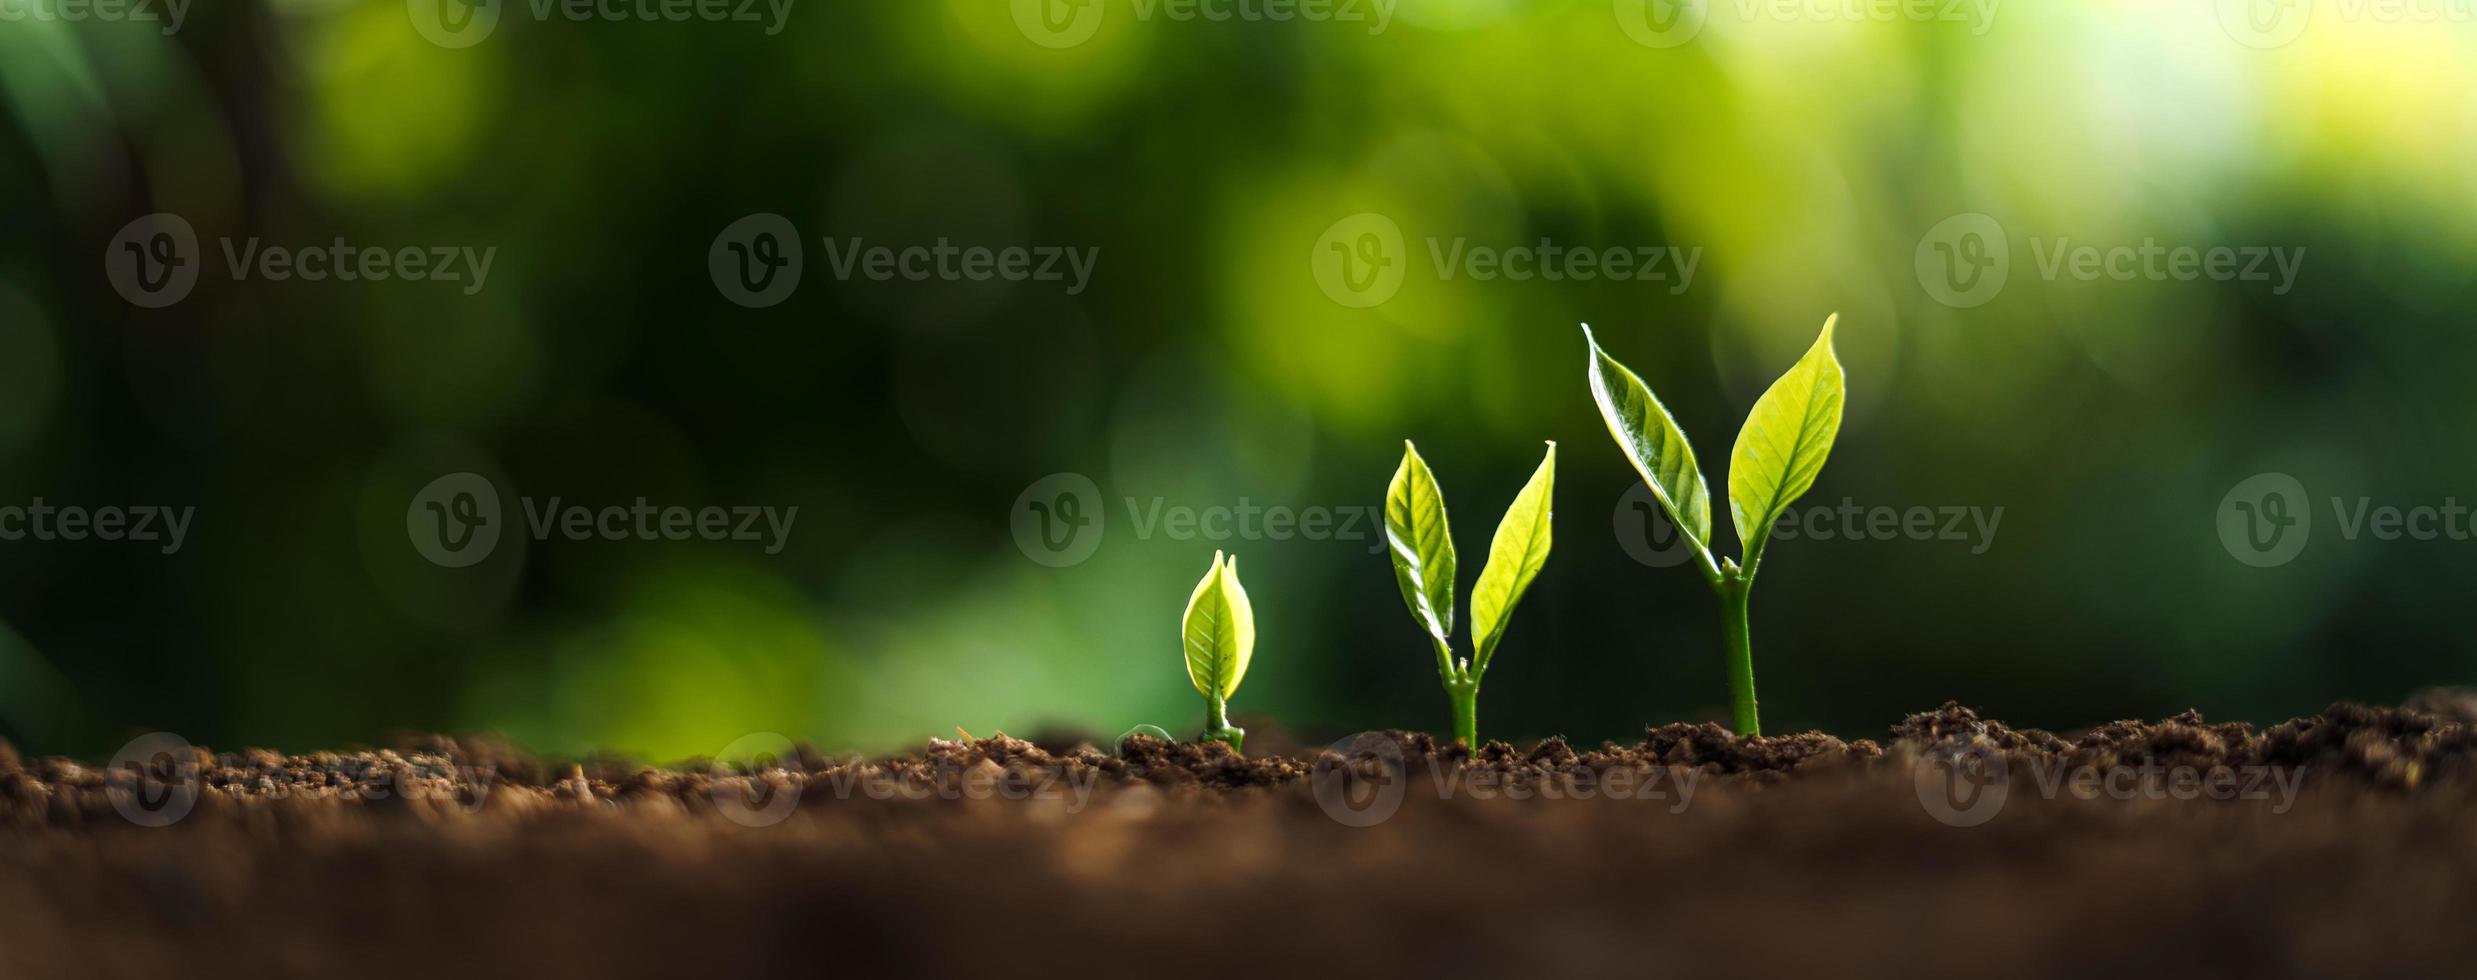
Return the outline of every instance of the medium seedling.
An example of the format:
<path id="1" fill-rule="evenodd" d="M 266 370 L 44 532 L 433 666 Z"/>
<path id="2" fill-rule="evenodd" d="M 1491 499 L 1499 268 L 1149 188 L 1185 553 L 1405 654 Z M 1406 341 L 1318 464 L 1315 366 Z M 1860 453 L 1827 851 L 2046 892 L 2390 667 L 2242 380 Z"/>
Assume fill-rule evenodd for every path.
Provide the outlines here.
<path id="1" fill-rule="evenodd" d="M 1613 438 L 1642 476 L 1680 536 L 1691 545 L 1701 571 L 1721 600 L 1733 726 L 1740 735 L 1760 735 L 1749 632 L 1748 601 L 1772 528 L 1791 503 L 1810 489 L 1826 460 L 1843 419 L 1844 373 L 1831 344 L 1837 316 L 1832 316 L 1806 354 L 1760 397 L 1740 432 L 1730 460 L 1728 491 L 1731 516 L 1743 546 L 1744 564 L 1712 556 L 1709 492 L 1683 431 L 1642 380 L 1600 348 L 1586 323 L 1583 328 L 1591 355 L 1589 381 L 1596 402 Z"/>
<path id="2" fill-rule="evenodd" d="M 1425 461 L 1406 439 L 1404 458 L 1392 479 L 1385 502 L 1386 530 L 1392 562 L 1406 607 L 1432 640 L 1437 669 L 1451 705 L 1454 738 L 1477 748 L 1476 702 L 1481 680 L 1506 629 L 1512 609 L 1543 566 L 1550 551 L 1555 444 L 1550 441 L 1544 460 L 1501 519 L 1473 596 L 1474 649 L 1471 657 L 1456 659 L 1449 641 L 1455 621 L 1456 555 L 1441 491 Z"/>
<path id="3" fill-rule="evenodd" d="M 1235 694 L 1248 667 L 1256 635 L 1252 607 L 1237 575 L 1235 555 L 1227 558 L 1217 550 L 1212 565 L 1192 593 L 1183 616 L 1182 631 L 1186 669 L 1194 687 L 1206 700 L 1206 722 L 1200 741 L 1226 741 L 1234 752 L 1242 749 L 1244 730 L 1229 723 L 1226 712 L 1228 699 Z"/>

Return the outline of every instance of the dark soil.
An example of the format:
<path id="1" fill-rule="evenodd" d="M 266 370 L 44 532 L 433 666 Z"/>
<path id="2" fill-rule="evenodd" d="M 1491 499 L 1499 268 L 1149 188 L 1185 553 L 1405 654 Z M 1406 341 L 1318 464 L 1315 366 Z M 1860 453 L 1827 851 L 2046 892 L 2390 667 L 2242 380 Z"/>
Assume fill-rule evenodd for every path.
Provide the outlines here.
<path id="1" fill-rule="evenodd" d="M 1133 738 L 1114 751 L 1048 739 L 935 740 L 923 752 L 868 762 L 800 752 L 776 766 L 646 768 L 610 760 L 552 764 L 487 743 L 418 738 L 394 750 L 287 757 L 261 751 L 157 759 L 148 776 L 54 759 L 26 762 L 0 742 L 0 978 L 149 977 L 952 975 L 1241 976 L 2444 976 L 2469 974 L 2477 932 L 2477 699 L 2441 692 L 2393 709 L 2345 705 L 2265 729 L 2183 717 L 2106 725 L 2072 737 L 2009 728 L 1954 705 L 1905 719 L 1878 742 L 1812 734 L 1740 739 L 1713 725 L 1664 725 L 1633 744 L 1440 747 L 1426 734 L 1384 732 L 1335 751 L 1234 755 L 1225 748 Z"/>

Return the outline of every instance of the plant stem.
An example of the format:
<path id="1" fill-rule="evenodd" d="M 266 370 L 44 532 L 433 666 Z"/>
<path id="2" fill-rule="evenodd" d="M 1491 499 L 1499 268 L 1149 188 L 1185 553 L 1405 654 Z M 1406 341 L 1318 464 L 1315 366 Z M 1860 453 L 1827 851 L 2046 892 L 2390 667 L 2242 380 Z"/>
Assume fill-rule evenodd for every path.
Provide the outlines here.
<path id="1" fill-rule="evenodd" d="M 1725 650 L 1732 706 L 1733 728 L 1741 736 L 1760 735 L 1749 626 L 1749 603 L 1752 581 L 1751 574 L 1739 573 L 1728 576 L 1716 586 L 1722 605 Z"/>
<path id="2" fill-rule="evenodd" d="M 1447 679 L 1444 685 L 1452 708 L 1454 737 L 1475 750 L 1479 747 L 1476 726 L 1476 704 L 1480 683 L 1476 677 L 1465 675 Z"/>
<path id="3" fill-rule="evenodd" d="M 1231 725 L 1226 717 L 1226 699 L 1219 696 L 1208 697 L 1205 727 L 1199 741 L 1219 740 L 1228 743 L 1234 753 L 1242 752 L 1244 729 Z"/>

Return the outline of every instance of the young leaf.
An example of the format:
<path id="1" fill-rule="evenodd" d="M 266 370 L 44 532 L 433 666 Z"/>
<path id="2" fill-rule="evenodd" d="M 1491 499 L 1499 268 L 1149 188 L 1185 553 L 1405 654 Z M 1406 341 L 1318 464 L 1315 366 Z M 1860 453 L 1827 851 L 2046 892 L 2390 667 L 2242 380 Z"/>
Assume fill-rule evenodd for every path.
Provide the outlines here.
<path id="1" fill-rule="evenodd" d="M 1392 480 L 1386 498 L 1386 533 L 1397 581 L 1409 611 L 1436 640 L 1443 641 L 1451 635 L 1454 623 L 1456 556 L 1440 487 L 1413 445 L 1406 439 L 1404 457 Z"/>
<path id="2" fill-rule="evenodd" d="M 1212 565 L 1192 594 L 1183 619 L 1183 634 L 1187 669 L 1195 689 L 1208 698 L 1228 698 L 1234 695 L 1248 667 L 1255 638 L 1252 607 L 1237 575 L 1235 556 L 1225 560 L 1222 553 L 1217 551 Z"/>
<path id="3" fill-rule="evenodd" d="M 1756 566 L 1773 524 L 1793 501 L 1810 489 L 1826 460 L 1843 418 L 1844 376 L 1832 345 L 1836 313 L 1804 356 L 1760 397 L 1739 435 L 1732 454 L 1728 487 L 1732 517 L 1743 543 L 1750 572 Z"/>
<path id="4" fill-rule="evenodd" d="M 1592 354 L 1589 377 L 1593 395 L 1611 435 L 1647 483 L 1675 527 L 1701 555 L 1707 568 L 1711 566 L 1709 489 L 1696 464 L 1693 450 L 1676 422 L 1640 378 L 1600 348 L 1586 323 L 1583 328 Z"/>
<path id="5" fill-rule="evenodd" d="M 1476 646 L 1475 667 L 1484 671 L 1518 601 L 1544 565 L 1550 550 L 1556 444 L 1550 441 L 1542 463 L 1508 509 L 1493 538 L 1486 563 L 1474 588 L 1472 616 Z"/>

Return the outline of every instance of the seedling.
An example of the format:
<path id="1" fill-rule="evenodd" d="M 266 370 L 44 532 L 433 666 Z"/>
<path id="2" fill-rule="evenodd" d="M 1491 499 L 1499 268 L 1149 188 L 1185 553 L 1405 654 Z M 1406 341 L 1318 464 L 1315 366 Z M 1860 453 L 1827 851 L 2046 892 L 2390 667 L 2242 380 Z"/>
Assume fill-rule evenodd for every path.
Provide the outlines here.
<path id="1" fill-rule="evenodd" d="M 1550 441 L 1544 460 L 1501 519 L 1473 595 L 1474 648 L 1472 657 L 1456 659 L 1449 641 L 1454 626 L 1456 556 L 1442 493 L 1425 461 L 1407 439 L 1404 458 L 1392 479 L 1386 499 L 1386 530 L 1392 562 L 1406 607 L 1432 640 L 1437 669 L 1451 705 L 1454 738 L 1474 747 L 1479 745 L 1476 727 L 1476 700 L 1483 676 L 1506 629 L 1513 608 L 1544 565 L 1550 551 L 1555 443 Z"/>
<path id="2" fill-rule="evenodd" d="M 1683 431 L 1641 379 L 1599 347 L 1587 324 L 1582 326 L 1592 353 L 1588 379 L 1596 402 L 1613 438 L 1642 476 L 1681 537 L 1692 547 L 1700 569 L 1721 600 L 1733 726 L 1741 735 L 1760 735 L 1749 634 L 1748 601 L 1772 527 L 1789 505 L 1810 489 L 1826 460 L 1842 421 L 1844 396 L 1843 370 L 1831 345 L 1836 313 L 1804 356 L 1762 394 L 1741 430 L 1730 460 L 1728 491 L 1731 516 L 1743 546 L 1744 564 L 1712 556 L 1709 492 Z"/>
<path id="3" fill-rule="evenodd" d="M 1186 669 L 1194 687 L 1207 701 L 1206 725 L 1200 739 L 1226 741 L 1235 752 L 1242 749 L 1244 730 L 1229 723 L 1226 712 L 1228 699 L 1234 695 L 1249 665 L 1256 634 L 1252 607 L 1238 577 L 1235 557 L 1216 552 L 1212 565 L 1192 593 L 1183 617 L 1183 641 Z"/>

